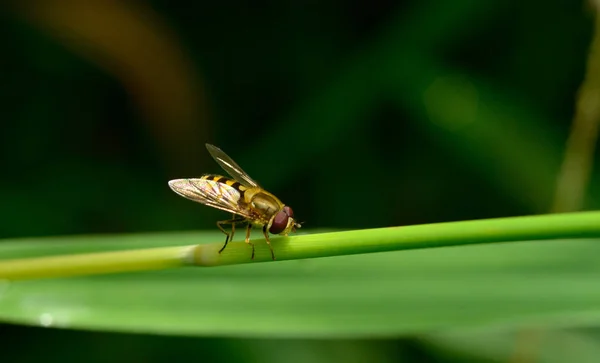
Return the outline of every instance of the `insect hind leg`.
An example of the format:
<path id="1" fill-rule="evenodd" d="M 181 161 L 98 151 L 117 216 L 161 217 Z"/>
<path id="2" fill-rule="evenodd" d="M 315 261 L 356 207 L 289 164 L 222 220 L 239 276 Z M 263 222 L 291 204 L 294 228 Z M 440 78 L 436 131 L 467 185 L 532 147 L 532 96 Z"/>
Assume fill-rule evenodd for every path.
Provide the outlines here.
<path id="1" fill-rule="evenodd" d="M 219 250 L 219 254 L 225 249 L 229 241 L 233 239 L 235 232 L 235 225 L 244 221 L 244 219 L 238 218 L 237 219 L 234 214 L 234 218 L 228 220 L 220 221 L 216 223 L 218 228 L 226 235 L 226 239 L 224 244 L 222 248 Z M 224 225 L 231 225 L 231 231 L 230 233 L 223 228 Z"/>
<path id="2" fill-rule="evenodd" d="M 262 229 L 264 235 L 266 240 L 266 242 L 268 245 L 269 246 L 272 257 L 272 260 L 275 260 L 275 257 L 273 249 L 269 238 L 267 229 L 267 225 L 265 225 Z"/>
<path id="3" fill-rule="evenodd" d="M 252 252 L 251 259 L 254 260 L 255 252 L 255 250 L 254 243 L 250 242 L 250 235 L 252 227 L 252 225 L 249 221 L 246 228 L 246 235 L 245 242 L 252 247 Z"/>

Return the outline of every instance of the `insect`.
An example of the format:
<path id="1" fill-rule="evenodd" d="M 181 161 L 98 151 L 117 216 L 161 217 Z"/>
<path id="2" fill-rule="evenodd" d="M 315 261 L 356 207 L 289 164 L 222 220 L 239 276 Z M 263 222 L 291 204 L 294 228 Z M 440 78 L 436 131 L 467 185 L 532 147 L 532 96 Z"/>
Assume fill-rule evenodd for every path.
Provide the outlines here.
<path id="1" fill-rule="evenodd" d="M 213 158 L 233 179 L 224 176 L 212 174 L 205 174 L 198 178 L 190 178 L 170 180 L 168 184 L 174 192 L 187 199 L 215 208 L 233 213 L 232 219 L 216 222 L 217 226 L 226 236 L 225 243 L 219 251 L 220 254 L 226 247 L 229 241 L 233 239 L 236 225 L 246 224 L 246 235 L 245 242 L 252 247 L 252 259 L 254 259 L 255 252 L 254 243 L 250 242 L 250 234 L 253 226 L 261 228 L 271 252 L 272 259 L 276 260 L 269 237 L 269 233 L 287 236 L 290 232 L 294 232 L 302 225 L 295 220 L 292 208 L 284 204 L 275 196 L 265 190 L 246 173 L 226 154 L 216 146 L 206 144 L 207 149 Z M 231 232 L 226 231 L 224 226 L 231 225 Z"/>

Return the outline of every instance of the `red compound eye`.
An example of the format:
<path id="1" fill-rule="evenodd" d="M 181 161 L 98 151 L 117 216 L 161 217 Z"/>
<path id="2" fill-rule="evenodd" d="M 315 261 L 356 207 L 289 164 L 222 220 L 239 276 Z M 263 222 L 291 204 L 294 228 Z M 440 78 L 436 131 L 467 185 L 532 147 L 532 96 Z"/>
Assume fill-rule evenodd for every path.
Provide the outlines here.
<path id="1" fill-rule="evenodd" d="M 294 217 L 294 213 L 291 207 L 287 206 L 284 206 L 283 210 L 288 216 L 292 218 Z"/>
<path id="2" fill-rule="evenodd" d="M 270 226 L 269 232 L 273 234 L 278 234 L 284 231 L 287 226 L 289 217 L 285 210 L 282 210 L 276 214 L 273 220 L 271 227 Z"/>

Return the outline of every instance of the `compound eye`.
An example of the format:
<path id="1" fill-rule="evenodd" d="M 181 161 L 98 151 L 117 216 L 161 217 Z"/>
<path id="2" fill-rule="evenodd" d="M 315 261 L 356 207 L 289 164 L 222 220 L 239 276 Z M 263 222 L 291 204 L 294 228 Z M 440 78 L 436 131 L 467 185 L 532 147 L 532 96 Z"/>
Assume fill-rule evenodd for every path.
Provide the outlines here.
<path id="1" fill-rule="evenodd" d="M 274 218 L 271 226 L 269 230 L 270 233 L 275 234 L 279 234 L 284 231 L 287 226 L 289 217 L 285 210 L 282 210 L 276 214 Z"/>
<path id="2" fill-rule="evenodd" d="M 284 206 L 283 210 L 288 216 L 292 218 L 294 217 L 294 213 L 291 207 L 287 206 Z"/>

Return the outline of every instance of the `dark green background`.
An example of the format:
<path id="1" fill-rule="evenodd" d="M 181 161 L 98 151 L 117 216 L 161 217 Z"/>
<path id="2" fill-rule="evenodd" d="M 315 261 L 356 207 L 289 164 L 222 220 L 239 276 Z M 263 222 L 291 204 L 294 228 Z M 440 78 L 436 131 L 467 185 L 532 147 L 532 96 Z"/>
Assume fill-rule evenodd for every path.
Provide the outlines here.
<path id="1" fill-rule="evenodd" d="M 71 19 L 89 18 L 107 44 L 116 44 L 132 30 L 124 25 L 143 23 L 148 34 L 137 43 L 142 52 L 113 52 L 88 40 L 76 20 L 49 27 L 43 18 L 53 10 L 34 11 L 37 2 L 10 3 L 0 6 L 0 138 L 2 177 L 0 181 L 0 237 L 141 232 L 214 228 L 214 222 L 227 215 L 177 197 L 166 185 L 169 179 L 221 172 L 202 146 L 208 141 L 222 148 L 267 189 L 291 206 L 306 228 L 365 228 L 543 213 L 550 209 L 556 178 L 574 109 L 576 93 L 583 78 L 593 19 L 590 9 L 578 1 L 533 2 L 460 0 L 456 1 L 205 2 L 187 3 L 161 1 L 114 4 L 108 7 L 127 10 L 127 16 L 96 12 L 93 5 L 80 5 L 71 12 Z M 283 361 L 286 356 L 309 351 L 329 362 L 355 346 L 354 359 L 385 353 L 387 361 L 456 361 L 412 339 L 381 342 L 343 342 L 267 341 L 158 337 L 46 330 L 0 325 L 4 360 L 24 362 L 46 360 L 157 362 L 202 356 L 231 361 Z M 585 208 L 600 206 L 600 191 L 593 187 Z M 148 39 L 158 39 L 169 48 L 144 47 Z M 55 9 L 76 8 L 68 2 L 53 1 Z M 169 83 L 171 73 L 180 75 L 179 82 Z M 271 344 L 280 347 L 268 357 Z"/>

